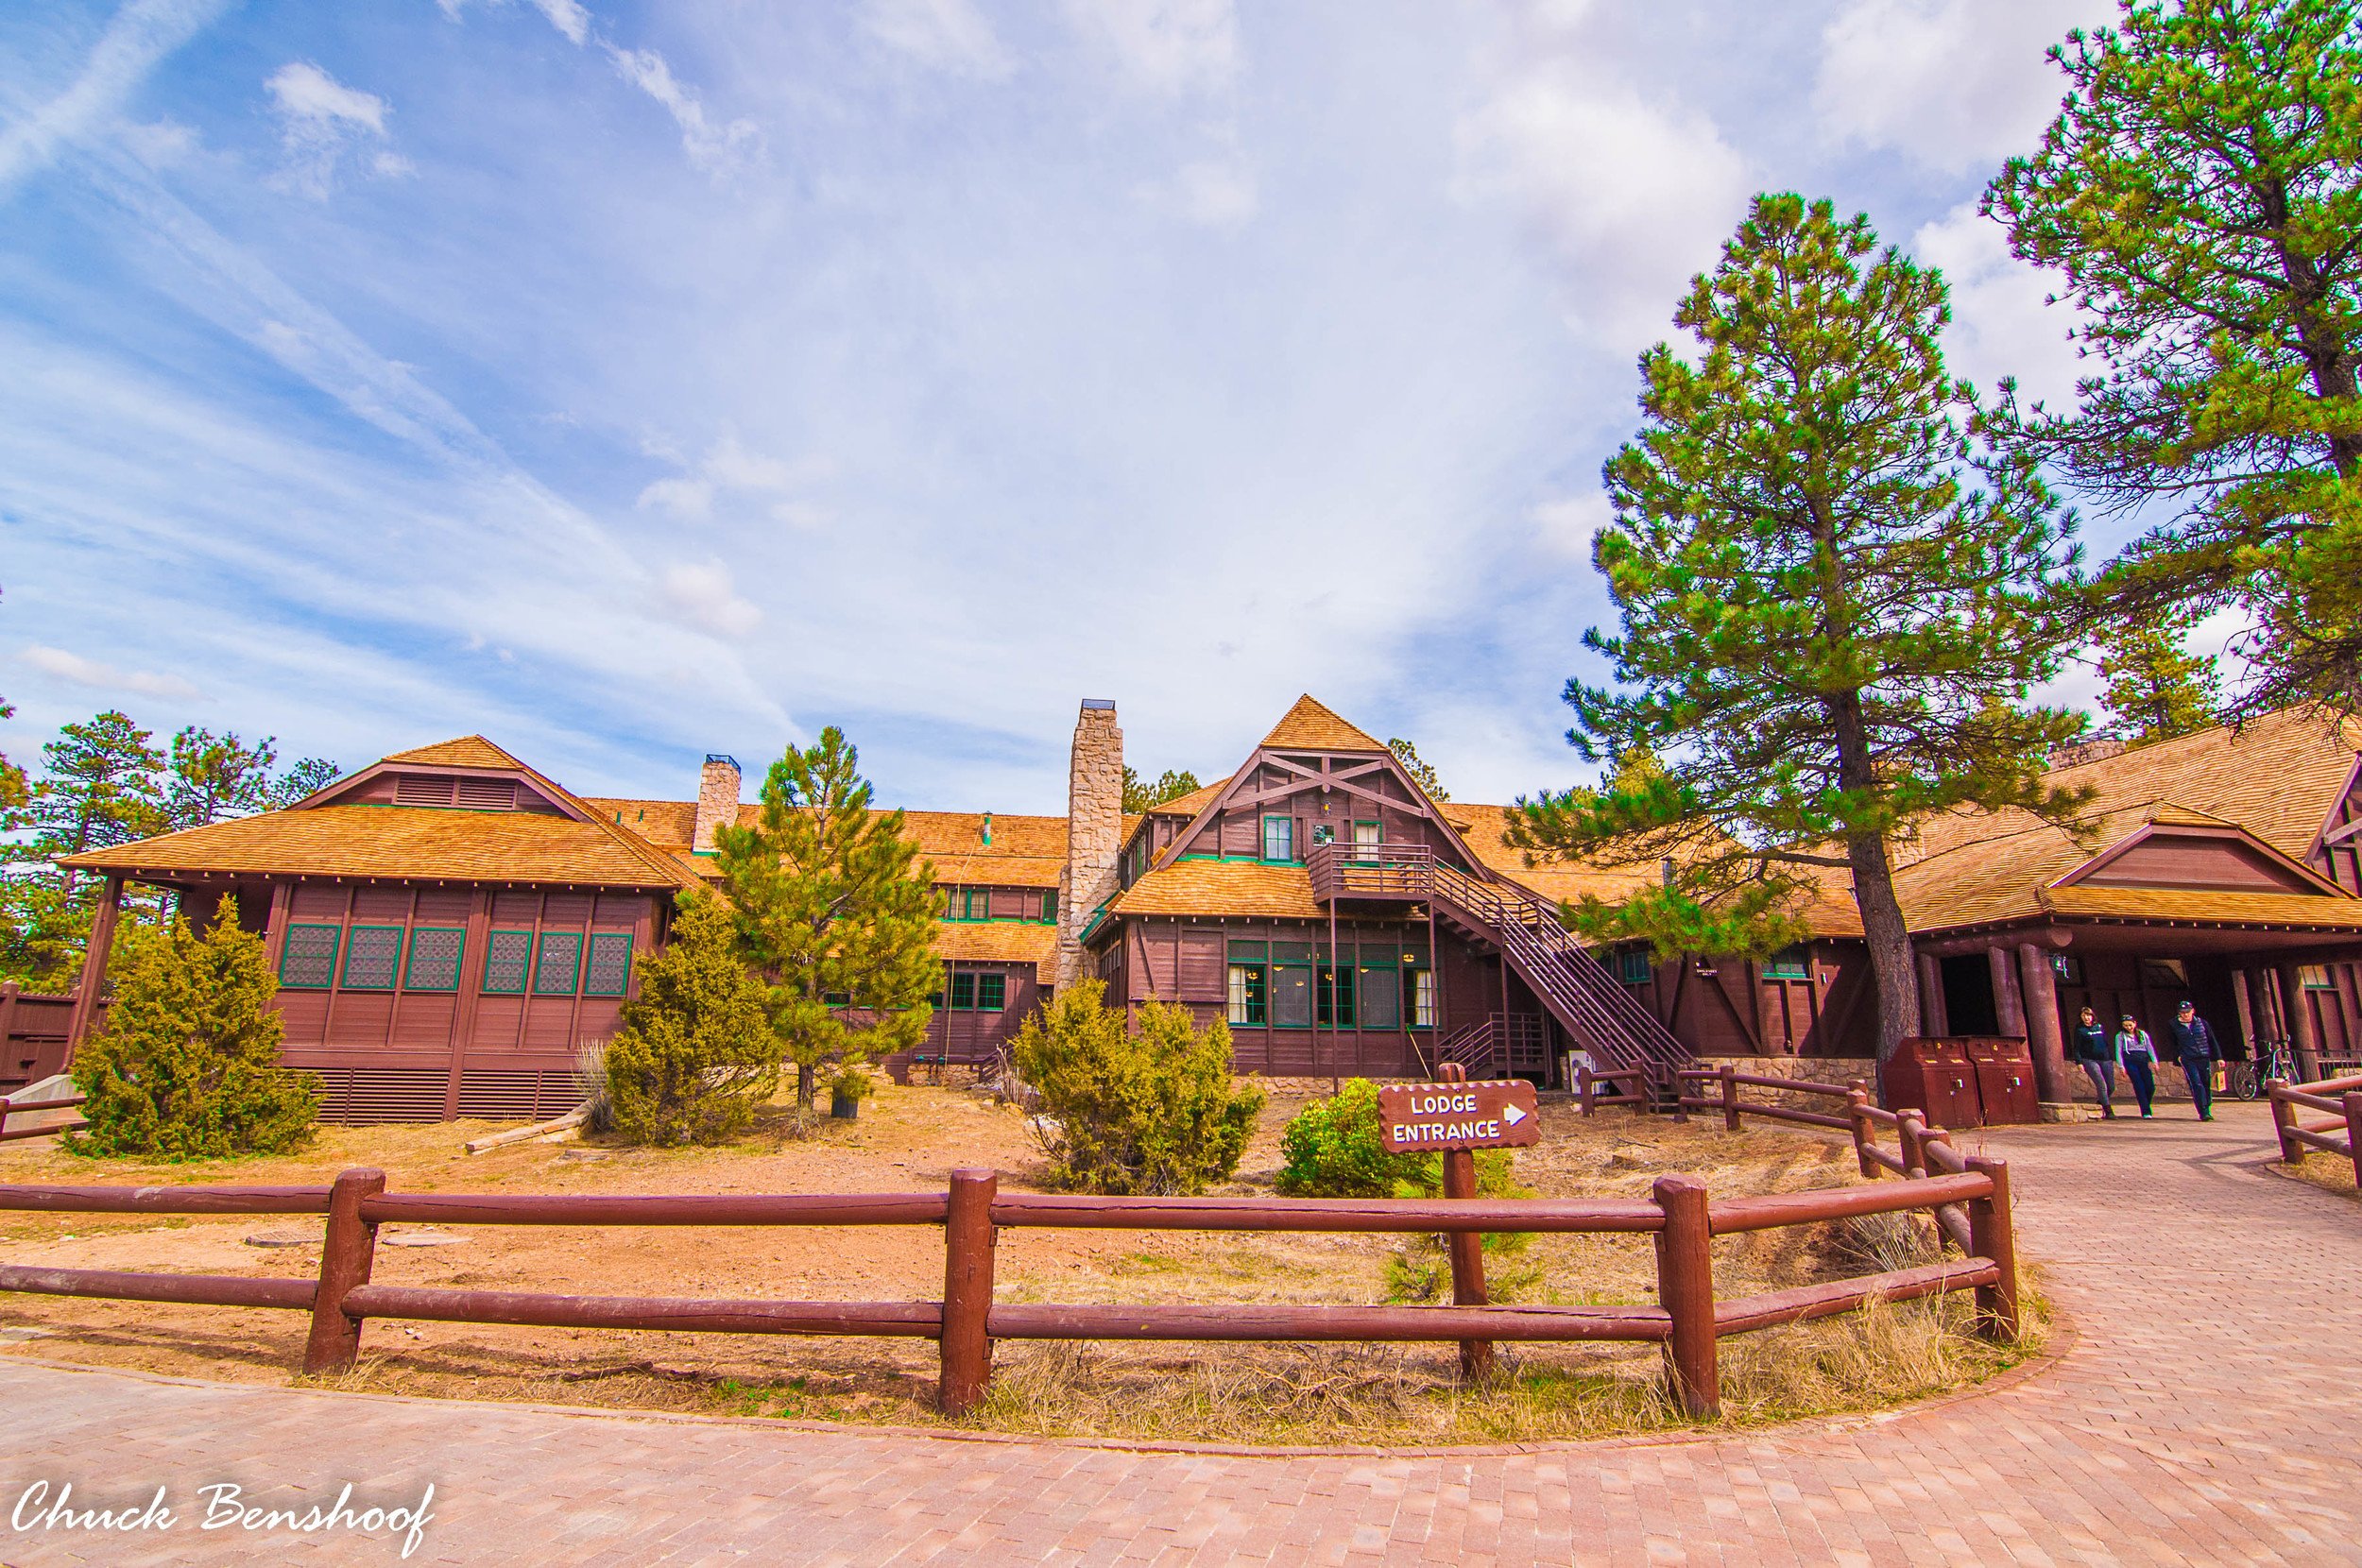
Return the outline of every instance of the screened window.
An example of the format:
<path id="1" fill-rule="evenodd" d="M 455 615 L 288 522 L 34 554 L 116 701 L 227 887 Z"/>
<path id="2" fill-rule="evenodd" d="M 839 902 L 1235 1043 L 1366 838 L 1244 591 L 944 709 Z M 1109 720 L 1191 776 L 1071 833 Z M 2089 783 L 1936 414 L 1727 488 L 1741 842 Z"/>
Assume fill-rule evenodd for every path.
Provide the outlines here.
<path id="1" fill-rule="evenodd" d="M 1805 947 L 1797 946 L 1784 949 L 1769 958 L 1764 964 L 1763 973 L 1766 978 L 1793 979 L 1809 979 L 1810 975 L 1808 958 Z"/>
<path id="2" fill-rule="evenodd" d="M 1320 1026 L 1331 1028 L 1352 1028 L 1355 1022 L 1355 971 L 1349 966 L 1324 964 L 1318 968 L 1317 1019 Z"/>
<path id="3" fill-rule="evenodd" d="M 628 932 L 593 932 L 590 939 L 583 986 L 584 995 L 598 997 L 621 997 L 626 993 L 633 953 L 633 935 Z"/>
<path id="4" fill-rule="evenodd" d="M 1400 1026 L 1400 973 L 1397 969 L 1363 964 L 1357 976 L 1360 1025 L 1368 1029 L 1392 1030 Z"/>
<path id="5" fill-rule="evenodd" d="M 1619 979 L 1625 983 L 1635 985 L 1648 982 L 1652 977 L 1652 967 L 1649 952 L 1644 949 L 1630 949 L 1617 954 L 1617 967 Z"/>
<path id="6" fill-rule="evenodd" d="M 304 924 L 288 927 L 280 973 L 281 986 L 292 989 L 328 989 L 334 981 L 342 938 L 342 928 L 333 925 Z"/>
<path id="7" fill-rule="evenodd" d="M 344 988 L 357 990 L 394 990 L 401 964 L 403 943 L 403 928 L 393 926 L 356 926 L 351 929 L 346 941 L 341 983 Z"/>
<path id="8" fill-rule="evenodd" d="M 1264 964 L 1233 963 L 1228 967 L 1228 997 L 1227 1021 L 1234 1026 L 1261 1027 L 1267 1023 L 1269 996 L 1268 974 Z"/>
<path id="9" fill-rule="evenodd" d="M 1273 1027 L 1309 1029 L 1312 1022 L 1312 968 L 1308 964 L 1275 964 L 1270 972 L 1269 1015 Z"/>
<path id="10" fill-rule="evenodd" d="M 458 990 L 466 932 L 462 929 L 422 928 L 412 930 L 402 986 L 409 991 L 450 992 Z"/>
<path id="11" fill-rule="evenodd" d="M 495 930 L 488 933 L 482 989 L 486 994 L 511 995 L 525 993 L 531 963 L 533 934 L 528 930 Z"/>
<path id="12" fill-rule="evenodd" d="M 571 996 L 576 992 L 580 980 L 582 946 L 582 933 L 570 931 L 544 931 L 540 935 L 533 971 L 533 993 L 545 996 Z"/>
<path id="13" fill-rule="evenodd" d="M 1262 859 L 1268 861 L 1290 861 L 1295 858 L 1293 819 L 1286 816 L 1265 816 L 1262 820 Z"/>
<path id="14" fill-rule="evenodd" d="M 1409 972 L 1411 982 L 1411 1025 L 1416 1028 L 1432 1028 L 1436 1025 L 1434 975 L 1431 970 L 1416 969 Z"/>

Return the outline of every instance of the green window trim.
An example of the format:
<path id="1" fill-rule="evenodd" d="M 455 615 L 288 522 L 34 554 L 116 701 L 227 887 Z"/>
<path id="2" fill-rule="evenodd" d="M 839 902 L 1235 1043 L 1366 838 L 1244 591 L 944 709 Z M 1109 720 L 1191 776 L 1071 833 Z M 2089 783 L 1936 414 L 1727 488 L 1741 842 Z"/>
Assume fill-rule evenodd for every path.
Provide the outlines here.
<path id="1" fill-rule="evenodd" d="M 536 996 L 573 996 L 578 993 L 582 980 L 583 932 L 571 930 L 542 930 L 538 939 L 532 973 L 532 993 Z"/>
<path id="2" fill-rule="evenodd" d="M 397 989 L 404 949 L 404 929 L 399 925 L 359 924 L 350 927 L 344 945 L 344 959 L 340 969 L 339 989 L 389 992 Z"/>
<path id="3" fill-rule="evenodd" d="M 464 928 L 439 927 L 418 927 L 411 931 L 408 955 L 403 967 L 402 990 L 414 992 L 448 993 L 458 991 L 464 969 L 466 932 Z"/>
<path id="4" fill-rule="evenodd" d="M 1266 863 L 1294 863 L 1297 858 L 1294 838 L 1295 822 L 1292 816 L 1270 813 L 1261 818 L 1261 859 Z"/>
<path id="5" fill-rule="evenodd" d="M 1233 962 L 1228 964 L 1226 975 L 1226 1021 L 1234 1027 L 1268 1028 L 1269 1007 L 1269 972 L 1266 964 L 1258 960 L 1252 962 Z M 1234 949 L 1241 946 L 1260 946 L 1260 944 L 1232 944 Z"/>
<path id="6" fill-rule="evenodd" d="M 1652 979 L 1652 970 L 1650 954 L 1647 949 L 1628 949 L 1617 955 L 1617 969 L 1618 980 L 1628 985 L 1646 984 Z"/>
<path id="7" fill-rule="evenodd" d="M 1007 1006 L 1007 975 L 995 971 L 962 971 L 950 976 L 950 1011 L 984 1012 L 997 1013 L 1005 1011 Z"/>
<path id="8" fill-rule="evenodd" d="M 629 931 L 593 931 L 590 936 L 583 966 L 582 992 L 586 997 L 619 997 L 627 994 L 632 965 L 634 938 Z"/>
<path id="9" fill-rule="evenodd" d="M 1811 979 L 1811 966 L 1807 950 L 1803 946 L 1785 949 L 1772 955 L 1763 962 L 1762 974 L 1765 979 Z"/>
<path id="10" fill-rule="evenodd" d="M 325 990 L 333 987 L 342 948 L 343 928 L 338 925 L 316 923 L 289 924 L 283 945 L 278 981 L 282 989 Z"/>
<path id="11" fill-rule="evenodd" d="M 532 952 L 534 934 L 530 929 L 495 929 L 488 933 L 480 987 L 487 995 L 523 995 L 527 991 L 532 969 Z"/>

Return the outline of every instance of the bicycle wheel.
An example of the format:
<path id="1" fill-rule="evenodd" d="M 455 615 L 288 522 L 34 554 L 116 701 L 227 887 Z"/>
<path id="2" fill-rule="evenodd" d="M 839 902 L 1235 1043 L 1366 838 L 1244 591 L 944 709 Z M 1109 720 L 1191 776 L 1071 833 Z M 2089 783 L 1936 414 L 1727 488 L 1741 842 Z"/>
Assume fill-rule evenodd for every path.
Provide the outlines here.
<path id="1" fill-rule="evenodd" d="M 2258 1064 L 2251 1062 L 2231 1065 L 2227 1075 L 2234 1097 L 2243 1101 L 2252 1101 L 2261 1092 L 2262 1076 Z"/>

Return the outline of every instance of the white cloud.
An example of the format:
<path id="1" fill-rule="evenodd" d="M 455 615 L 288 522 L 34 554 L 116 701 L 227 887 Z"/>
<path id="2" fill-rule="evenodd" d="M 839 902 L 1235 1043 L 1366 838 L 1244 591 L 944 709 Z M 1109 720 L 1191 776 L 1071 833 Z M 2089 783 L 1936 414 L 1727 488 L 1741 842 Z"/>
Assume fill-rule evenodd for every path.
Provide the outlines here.
<path id="1" fill-rule="evenodd" d="M 1126 75 L 1140 85 L 1168 95 L 1224 88 L 1235 77 L 1239 65 L 1237 21 L 1232 0 L 1065 0 L 1070 22 L 1089 41 L 1112 54 Z"/>
<path id="2" fill-rule="evenodd" d="M 1534 506 L 1530 514 L 1543 546 L 1551 554 L 1586 563 L 1591 559 L 1593 542 L 1598 531 L 1615 519 L 1612 505 L 1604 495 L 1597 492 L 1549 501 Z"/>
<path id="3" fill-rule="evenodd" d="M 751 633 L 763 618 L 760 608 L 737 593 L 728 569 L 717 559 L 700 563 L 680 563 L 666 569 L 661 583 L 661 598 L 666 608 L 690 626 L 729 637 L 742 637 Z"/>
<path id="4" fill-rule="evenodd" d="M 578 46 L 586 42 L 590 28 L 590 14 L 577 0 L 530 0 L 533 5 L 555 28 Z M 469 0 L 437 0 L 439 8 L 448 19 L 460 20 Z M 506 0 L 488 0 L 493 5 L 505 4 Z"/>
<path id="5" fill-rule="evenodd" d="M 30 172 L 47 166 L 60 151 L 108 125 L 160 63 L 221 13 L 228 0 L 134 0 L 115 15 L 84 63 L 81 73 L 64 91 L 0 129 L 0 192 Z"/>
<path id="6" fill-rule="evenodd" d="M 1184 165 L 1175 176 L 1173 190 L 1181 213 L 1192 222 L 1208 228 L 1236 229 L 1251 218 L 1258 208 L 1258 191 L 1253 173 L 1237 160 L 1199 160 Z"/>
<path id="7" fill-rule="evenodd" d="M 827 465 L 811 461 L 794 462 L 747 451 L 734 430 L 726 430 L 701 459 L 693 472 L 655 480 L 642 490 L 636 503 L 641 508 L 665 511 L 684 520 L 703 520 L 711 517 L 717 497 L 726 492 L 785 496 L 822 476 Z M 816 527 L 826 515 L 808 503 L 791 500 L 773 505 L 772 516 L 798 527 Z M 670 444 L 653 441 L 642 444 L 652 454 L 679 459 Z"/>
<path id="8" fill-rule="evenodd" d="M 1684 104 L 1650 101 L 1621 79 L 1611 79 L 1576 53 L 1533 53 L 1510 67 L 1486 98 L 1459 122 L 1460 192 L 1467 198 L 1503 200 L 1517 208 L 1566 267 L 1561 291 L 1579 328 L 1609 348 L 1633 349 L 1667 334 L 1674 302 L 1687 278 L 1709 267 L 1743 212 L 1752 171 L 1705 113 Z"/>
<path id="9" fill-rule="evenodd" d="M 283 66 L 265 82 L 281 120 L 284 162 L 279 179 L 283 185 L 318 200 L 332 192 L 345 152 L 364 140 L 385 141 L 388 108 L 384 98 L 339 83 L 324 70 L 309 61 L 294 61 Z M 398 155 L 381 150 L 370 160 L 370 167 L 381 176 L 411 173 L 412 164 Z"/>
<path id="10" fill-rule="evenodd" d="M 692 162 L 717 178 L 735 174 L 762 162 L 764 149 L 761 131 L 752 120 L 740 118 L 717 127 L 709 117 L 696 95 L 677 81 L 664 58 L 654 50 L 631 50 L 609 44 L 606 47 L 619 73 L 666 110 L 680 130 L 683 146 Z"/>
<path id="11" fill-rule="evenodd" d="M 868 31 L 885 44 L 928 67 L 952 75 L 993 80 L 1008 77 L 1014 64 L 984 16 L 970 0 L 863 0 L 862 20 Z"/>
<path id="12" fill-rule="evenodd" d="M 2041 58 L 2073 27 L 2106 21 L 2116 12 L 2112 0 L 1852 0 L 1825 27 L 1812 105 L 1825 133 L 1833 139 L 1900 150 L 1934 168 L 1957 174 L 1981 168 L 2031 146 L 2055 112 L 2064 79 Z"/>
<path id="13" fill-rule="evenodd" d="M 1992 394 L 2003 377 L 2016 377 L 2023 401 L 2045 400 L 2056 410 L 2071 406 L 2080 367 L 2076 349 L 2065 335 L 2078 318 L 2072 306 L 2044 302 L 2056 280 L 2011 256 L 2001 225 L 1980 215 L 1973 199 L 1916 231 L 1909 247 L 1917 261 L 1942 270 L 1951 292 L 1955 317 L 1943 339 L 1947 364 L 1953 374 L 1974 382 L 1981 394 Z"/>
<path id="14" fill-rule="evenodd" d="M 205 695 L 199 688 L 181 677 L 145 671 L 128 671 L 63 650 L 41 645 L 27 645 L 21 653 L 25 662 L 42 673 L 73 685 L 101 690 L 128 692 L 162 699 L 190 701 L 203 700 Z"/>

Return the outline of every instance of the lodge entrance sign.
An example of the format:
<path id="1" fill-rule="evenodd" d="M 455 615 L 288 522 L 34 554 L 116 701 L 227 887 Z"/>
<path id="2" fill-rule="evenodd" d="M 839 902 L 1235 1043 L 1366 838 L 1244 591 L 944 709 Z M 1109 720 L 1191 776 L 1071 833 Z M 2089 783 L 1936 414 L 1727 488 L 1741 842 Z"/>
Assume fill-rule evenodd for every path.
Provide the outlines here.
<path id="1" fill-rule="evenodd" d="M 1478 1081 L 1382 1085 L 1379 1092 L 1382 1146 L 1390 1152 L 1406 1153 L 1532 1146 L 1539 1141 L 1540 1132 L 1535 1087 L 1527 1080 Z"/>

